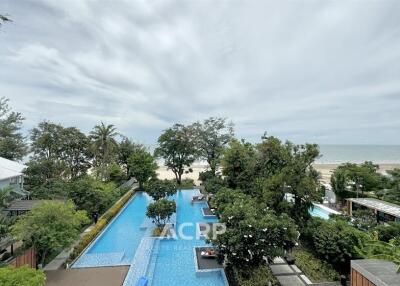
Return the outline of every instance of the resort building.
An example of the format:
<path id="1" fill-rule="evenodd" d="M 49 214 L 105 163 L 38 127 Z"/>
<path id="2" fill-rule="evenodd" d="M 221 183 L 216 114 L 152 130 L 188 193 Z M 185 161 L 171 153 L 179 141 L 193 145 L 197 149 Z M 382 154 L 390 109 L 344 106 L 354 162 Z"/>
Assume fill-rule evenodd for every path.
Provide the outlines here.
<path id="1" fill-rule="evenodd" d="M 13 161 L 0 157 L 0 192 L 6 188 L 10 188 L 11 192 L 19 197 L 26 197 L 28 194 L 28 192 L 24 191 L 23 186 L 24 180 L 23 175 L 23 171 L 26 167 L 26 166 L 17 162 Z"/>
<path id="2" fill-rule="evenodd" d="M 397 272 L 398 266 L 391 262 L 383 260 L 367 259 L 365 260 L 355 260 L 351 261 L 351 286 L 396 286 L 400 285 L 400 274 Z"/>
<path id="3" fill-rule="evenodd" d="M 374 211 L 376 215 L 378 223 L 379 222 L 400 221 L 400 206 L 395 204 L 380 200 L 371 198 L 348 198 L 347 201 L 347 211 L 350 216 L 352 216 L 353 212 L 358 209 L 370 209 Z"/>

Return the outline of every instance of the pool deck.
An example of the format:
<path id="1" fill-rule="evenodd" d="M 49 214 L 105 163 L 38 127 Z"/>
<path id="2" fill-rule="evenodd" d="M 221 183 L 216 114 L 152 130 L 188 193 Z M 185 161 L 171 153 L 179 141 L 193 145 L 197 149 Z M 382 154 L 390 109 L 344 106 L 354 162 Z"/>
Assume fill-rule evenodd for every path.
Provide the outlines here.
<path id="1" fill-rule="evenodd" d="M 127 266 L 118 266 L 116 267 L 108 267 L 90 268 L 72 269 L 60 270 L 46 271 L 45 273 L 47 278 L 45 286 L 114 286 L 121 286 L 123 283 L 128 271 L 129 267 Z"/>

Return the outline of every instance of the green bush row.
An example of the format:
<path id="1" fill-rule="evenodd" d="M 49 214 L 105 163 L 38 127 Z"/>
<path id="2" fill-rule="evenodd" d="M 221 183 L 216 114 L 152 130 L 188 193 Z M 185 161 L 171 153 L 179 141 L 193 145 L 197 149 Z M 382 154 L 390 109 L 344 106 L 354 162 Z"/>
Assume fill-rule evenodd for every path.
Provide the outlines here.
<path id="1" fill-rule="evenodd" d="M 327 282 L 338 281 L 340 277 L 339 273 L 334 270 L 331 265 L 319 259 L 312 254 L 308 251 L 304 249 L 295 249 L 292 253 L 296 260 L 296 264 L 302 271 L 305 275 L 315 283 L 322 282 Z"/>
<path id="2" fill-rule="evenodd" d="M 83 250 L 91 243 L 104 228 L 118 213 L 124 206 L 134 194 L 134 191 L 129 191 L 119 200 L 107 211 L 102 215 L 96 224 L 93 229 L 83 236 L 78 245 L 74 247 L 74 249 L 69 258 L 69 262 L 73 261 L 77 257 L 78 257 Z"/>
<path id="3" fill-rule="evenodd" d="M 263 265 L 253 269 L 234 269 L 230 272 L 228 271 L 227 275 L 234 275 L 234 281 L 232 284 L 239 286 L 279 286 L 281 285 L 277 279 L 273 274 L 271 270 L 267 265 Z M 229 277 L 232 279 L 227 278 L 232 281 L 233 277 Z"/>

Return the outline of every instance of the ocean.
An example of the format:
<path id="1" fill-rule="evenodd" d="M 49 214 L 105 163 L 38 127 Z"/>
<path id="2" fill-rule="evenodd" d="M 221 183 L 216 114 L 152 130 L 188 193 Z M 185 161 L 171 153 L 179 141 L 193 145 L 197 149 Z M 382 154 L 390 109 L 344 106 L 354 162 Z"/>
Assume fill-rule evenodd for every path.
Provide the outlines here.
<path id="1" fill-rule="evenodd" d="M 320 145 L 320 149 L 322 156 L 318 159 L 316 163 L 321 164 L 339 164 L 347 162 L 357 163 L 361 163 L 367 161 L 371 161 L 378 164 L 400 164 L 400 145 Z"/>

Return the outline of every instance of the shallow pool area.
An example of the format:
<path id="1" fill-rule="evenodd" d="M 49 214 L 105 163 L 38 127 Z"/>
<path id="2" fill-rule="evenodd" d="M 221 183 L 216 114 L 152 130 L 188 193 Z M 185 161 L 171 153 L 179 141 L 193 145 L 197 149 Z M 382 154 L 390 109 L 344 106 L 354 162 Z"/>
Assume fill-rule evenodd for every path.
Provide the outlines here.
<path id="1" fill-rule="evenodd" d="M 206 246 L 205 240 L 196 237 L 197 223 L 212 222 L 218 222 L 216 218 L 208 218 L 203 216 L 202 208 L 207 207 L 207 203 L 191 203 L 192 197 L 199 194 L 199 190 L 182 190 L 172 197 L 177 203 L 177 212 L 173 219 L 177 233 L 182 228 L 184 236 L 192 236 L 194 239 L 185 239 L 179 236 L 175 239 L 159 239 L 151 237 L 152 223 L 145 215 L 147 206 L 152 200 L 147 194 L 138 191 L 120 213 L 114 219 L 91 245 L 87 248 L 73 265 L 72 268 L 126 265 L 130 266 L 124 285 L 135 285 L 140 277 L 145 276 L 149 281 L 149 286 L 173 286 L 177 285 L 204 286 L 223 286 L 228 285 L 223 270 L 217 269 L 205 272 L 197 271 L 194 248 L 198 246 Z"/>
<path id="2" fill-rule="evenodd" d="M 129 265 L 134 256 L 136 250 L 145 234 L 145 230 L 141 228 L 142 225 L 146 218 L 145 214 L 147 206 L 151 200 L 147 194 L 140 192 L 138 192 L 127 204 L 124 208 L 103 231 L 95 241 L 90 245 L 73 265 L 72 268 L 74 268 L 108 266 L 125 265 Z"/>

